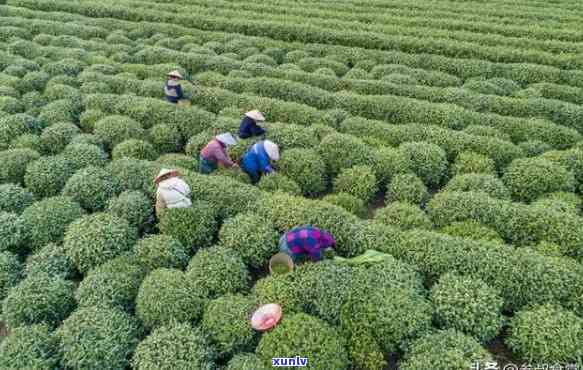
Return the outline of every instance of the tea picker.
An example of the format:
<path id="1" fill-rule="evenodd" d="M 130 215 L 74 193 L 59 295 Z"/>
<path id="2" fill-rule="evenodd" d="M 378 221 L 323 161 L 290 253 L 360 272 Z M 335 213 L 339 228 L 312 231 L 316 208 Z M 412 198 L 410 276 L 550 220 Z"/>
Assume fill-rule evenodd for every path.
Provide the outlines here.
<path id="1" fill-rule="evenodd" d="M 168 73 L 167 76 L 167 80 L 165 84 L 164 91 L 167 101 L 174 104 L 178 104 L 179 101 L 183 99 L 184 95 L 182 89 L 182 87 L 179 81 L 183 80 L 183 76 L 176 70 Z"/>
<path id="2" fill-rule="evenodd" d="M 262 175 L 274 173 L 275 171 L 272 166 L 272 161 L 274 162 L 279 160 L 279 149 L 278 145 L 268 140 L 263 140 L 253 145 L 245 154 L 242 159 L 241 164 L 242 169 L 250 176 L 253 183 L 257 183 Z"/>
<path id="3" fill-rule="evenodd" d="M 335 246 L 336 242 L 330 232 L 308 225 L 296 227 L 287 232 L 280 238 L 279 247 L 280 252 L 289 255 L 294 263 L 297 263 L 306 257 L 315 262 L 322 260 L 325 250 L 331 250 Z"/>
<path id="4" fill-rule="evenodd" d="M 243 139 L 254 137 L 262 137 L 266 134 L 266 130 L 257 124 L 265 121 L 265 118 L 263 114 L 257 110 L 246 112 L 240 124 L 239 135 L 240 138 Z"/>
<path id="5" fill-rule="evenodd" d="M 191 198 L 191 190 L 188 184 L 180 177 L 181 175 L 177 170 L 169 169 L 162 169 L 153 181 L 157 184 L 156 199 L 156 206 L 155 204 L 156 215 L 159 217 L 162 211 L 167 208 L 187 208 L 192 205 Z"/>
<path id="6" fill-rule="evenodd" d="M 200 172 L 204 174 L 208 174 L 216 170 L 219 165 L 228 168 L 239 166 L 231 159 L 226 150 L 228 146 L 235 145 L 237 142 L 231 133 L 224 133 L 219 135 L 218 135 L 209 142 L 201 151 L 199 159 Z"/>

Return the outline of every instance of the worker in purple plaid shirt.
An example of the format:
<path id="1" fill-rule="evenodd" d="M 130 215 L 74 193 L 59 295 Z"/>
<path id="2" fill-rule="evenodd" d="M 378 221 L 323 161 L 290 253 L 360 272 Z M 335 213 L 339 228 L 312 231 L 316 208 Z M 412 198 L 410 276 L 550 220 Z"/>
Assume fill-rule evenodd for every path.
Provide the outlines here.
<path id="1" fill-rule="evenodd" d="M 324 250 L 328 248 L 333 248 L 336 242 L 332 235 L 328 232 L 309 225 L 302 226 L 299 226 L 292 229 L 281 237 L 279 247 L 280 251 L 287 254 L 292 258 L 294 262 L 299 262 L 302 257 L 307 256 L 313 261 L 318 261 L 322 259 Z"/>

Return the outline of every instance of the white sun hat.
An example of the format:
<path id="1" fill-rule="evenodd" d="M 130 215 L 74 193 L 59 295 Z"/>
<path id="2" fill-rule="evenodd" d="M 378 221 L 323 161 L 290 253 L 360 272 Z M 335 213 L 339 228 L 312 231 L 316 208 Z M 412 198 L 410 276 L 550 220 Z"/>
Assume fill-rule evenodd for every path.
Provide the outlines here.
<path id="1" fill-rule="evenodd" d="M 278 161 L 279 159 L 279 149 L 278 145 L 268 140 L 264 140 L 264 147 L 270 159 L 274 161 Z"/>
<path id="2" fill-rule="evenodd" d="M 175 70 L 170 72 L 166 75 L 170 77 L 175 77 L 180 79 L 184 78 L 183 77 L 180 73 L 179 71 Z"/>
<path id="3" fill-rule="evenodd" d="M 155 178 L 154 180 L 157 184 L 159 182 L 161 178 L 165 176 L 170 174 L 174 174 L 178 175 L 179 174 L 178 170 L 173 169 L 169 169 L 163 168 Z"/>
<path id="4" fill-rule="evenodd" d="M 244 115 L 256 121 L 262 122 L 265 121 L 265 117 L 264 116 L 261 112 L 257 110 L 253 110 L 246 113 Z"/>
<path id="5" fill-rule="evenodd" d="M 222 133 L 224 134 L 217 135 L 216 138 L 219 141 L 224 144 L 229 146 L 237 144 L 237 142 L 234 136 L 230 133 Z"/>

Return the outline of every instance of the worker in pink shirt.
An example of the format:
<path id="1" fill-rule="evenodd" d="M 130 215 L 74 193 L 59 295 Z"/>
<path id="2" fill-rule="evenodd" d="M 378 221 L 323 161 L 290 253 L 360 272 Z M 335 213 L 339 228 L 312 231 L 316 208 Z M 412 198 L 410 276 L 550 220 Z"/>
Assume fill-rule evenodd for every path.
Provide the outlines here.
<path id="1" fill-rule="evenodd" d="M 203 148 L 200 154 L 200 158 L 199 168 L 201 173 L 209 174 L 218 168 L 219 165 L 227 168 L 238 167 L 238 165 L 232 161 L 227 152 L 227 147 L 238 143 L 231 133 L 225 133 L 216 136 Z"/>

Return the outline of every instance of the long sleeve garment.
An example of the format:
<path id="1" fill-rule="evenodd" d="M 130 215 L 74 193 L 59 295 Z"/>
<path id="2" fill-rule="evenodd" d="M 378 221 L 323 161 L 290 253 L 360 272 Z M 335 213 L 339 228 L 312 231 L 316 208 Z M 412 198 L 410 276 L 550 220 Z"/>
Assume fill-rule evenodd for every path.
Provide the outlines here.
<path id="1" fill-rule="evenodd" d="M 164 91 L 167 100 L 172 103 L 178 103 L 179 100 L 183 98 L 183 92 L 181 86 L 179 82 L 174 80 L 168 80 L 165 85 Z"/>
<path id="2" fill-rule="evenodd" d="M 163 207 L 161 208 L 186 208 L 192 206 L 191 197 L 191 190 L 188 184 L 180 178 L 176 177 L 172 177 L 159 183 L 156 196 L 157 196 L 157 203 Z"/>
<path id="3" fill-rule="evenodd" d="M 201 152 L 201 156 L 205 159 L 215 164 L 219 164 L 225 167 L 233 167 L 234 163 L 226 151 L 226 146 L 217 139 L 213 139 L 203 148 Z"/>
<path id="4" fill-rule="evenodd" d="M 248 117 L 244 117 L 240 124 L 239 137 L 243 139 L 248 138 L 255 136 L 260 136 L 265 133 L 265 129 L 257 125 L 257 123 L 252 119 Z"/>
<path id="5" fill-rule="evenodd" d="M 286 233 L 285 238 L 289 249 L 294 256 L 308 255 L 312 261 L 321 261 L 323 252 L 326 248 L 330 248 L 335 245 L 335 241 L 330 233 L 311 226 L 301 226 L 293 229 Z"/>
<path id="6" fill-rule="evenodd" d="M 258 142 L 251 147 L 243 157 L 241 164 L 244 171 L 249 174 L 254 182 L 258 181 L 261 174 L 266 174 L 270 173 L 274 171 L 271 165 L 270 158 L 265 150 L 263 142 Z"/>

